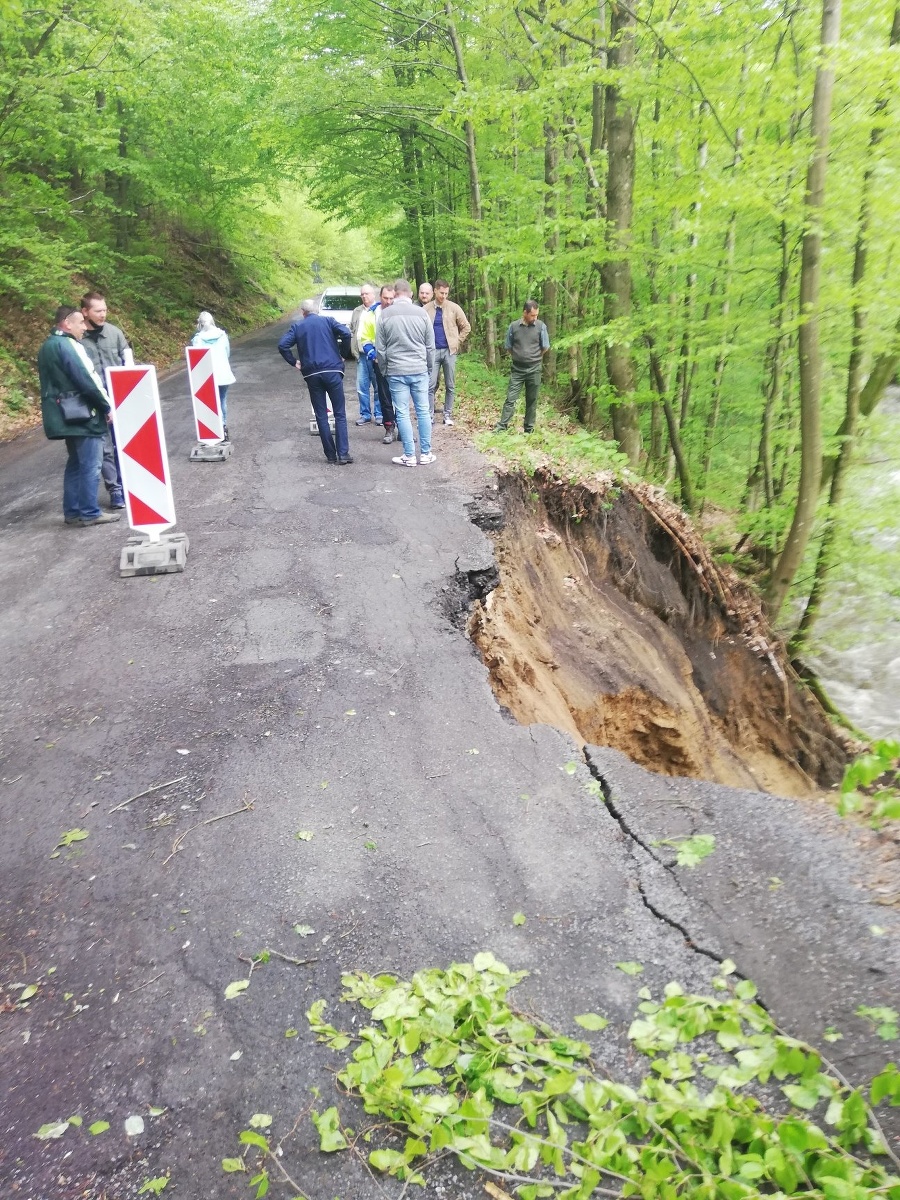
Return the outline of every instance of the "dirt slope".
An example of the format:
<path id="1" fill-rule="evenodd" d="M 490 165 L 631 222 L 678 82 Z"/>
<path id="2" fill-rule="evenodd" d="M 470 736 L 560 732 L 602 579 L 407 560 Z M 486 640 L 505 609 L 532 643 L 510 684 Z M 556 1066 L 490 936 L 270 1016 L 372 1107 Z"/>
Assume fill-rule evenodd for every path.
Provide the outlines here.
<path id="1" fill-rule="evenodd" d="M 639 764 L 663 774 L 689 776 L 788 795 L 800 795 L 837 781 L 845 762 L 845 751 L 815 701 L 796 686 L 778 646 L 767 634 L 758 604 L 737 578 L 718 570 L 679 511 L 646 486 L 597 494 L 547 478 L 532 492 L 522 480 L 508 477 L 500 484 L 505 526 L 495 537 L 501 584 L 473 608 L 469 632 L 482 653 L 499 700 L 523 723 L 545 722 L 570 733 L 580 741 L 618 748 Z"/>

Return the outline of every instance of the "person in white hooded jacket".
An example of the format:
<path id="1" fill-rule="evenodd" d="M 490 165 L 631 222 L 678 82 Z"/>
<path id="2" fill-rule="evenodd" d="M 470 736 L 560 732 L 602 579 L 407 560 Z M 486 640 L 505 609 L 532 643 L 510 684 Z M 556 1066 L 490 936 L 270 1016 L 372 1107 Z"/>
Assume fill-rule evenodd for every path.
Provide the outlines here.
<path id="1" fill-rule="evenodd" d="M 212 314 L 202 310 L 197 319 L 197 331 L 191 340 L 190 346 L 209 348 L 212 352 L 213 377 L 218 390 L 223 419 L 225 441 L 230 441 L 227 426 L 227 412 L 226 399 L 229 386 L 236 381 L 230 366 L 230 343 L 228 335 L 224 330 L 216 326 Z"/>

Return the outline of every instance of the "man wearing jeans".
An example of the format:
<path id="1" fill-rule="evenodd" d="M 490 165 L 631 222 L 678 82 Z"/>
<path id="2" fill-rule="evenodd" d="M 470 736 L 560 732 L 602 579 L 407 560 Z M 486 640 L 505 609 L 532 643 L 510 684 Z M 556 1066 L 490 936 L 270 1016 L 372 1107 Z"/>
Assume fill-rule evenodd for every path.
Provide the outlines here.
<path id="1" fill-rule="evenodd" d="M 525 404 L 524 433 L 534 432 L 537 404 L 541 378 L 543 357 L 548 353 L 550 346 L 549 336 L 546 325 L 538 319 L 539 306 L 535 300 L 526 300 L 522 318 L 510 324 L 506 334 L 505 347 L 510 354 L 512 362 L 510 379 L 506 398 L 498 424 L 494 427 L 496 431 L 506 430 L 514 414 L 519 397 L 524 386 L 526 399 Z"/>
<path id="2" fill-rule="evenodd" d="M 302 302 L 301 309 L 302 319 L 292 324 L 278 344 L 279 353 L 288 364 L 301 371 L 308 388 L 309 396 L 315 415 L 324 454 L 331 464 L 350 465 L 353 461 L 349 448 L 343 381 L 344 366 L 339 339 L 349 346 L 351 339 L 350 330 L 332 317 L 316 314 L 314 301 L 309 299 Z M 328 399 L 332 404 L 336 434 L 331 434 L 328 413 Z M 299 358 L 295 358 L 292 347 L 296 347 Z"/>
<path id="3" fill-rule="evenodd" d="M 105 367 L 133 364 L 131 348 L 124 332 L 118 327 L 107 321 L 107 304 L 103 295 L 97 291 L 88 293 L 81 298 L 80 304 L 86 327 L 81 345 L 90 359 L 99 378 L 105 381 Z M 125 502 L 113 429 L 112 425 L 108 425 L 105 438 L 101 476 L 108 495 L 111 508 L 120 509 L 125 507 Z"/>
<path id="4" fill-rule="evenodd" d="M 435 411 L 435 394 L 442 369 L 444 374 L 445 397 L 443 407 L 443 425 L 453 425 L 452 414 L 455 397 L 455 366 L 457 353 L 471 331 L 471 327 L 461 307 L 448 299 L 450 286 L 446 280 L 438 279 L 434 285 L 434 299 L 423 306 L 433 323 L 436 350 L 434 364 L 429 379 L 429 411 L 433 420 Z"/>
<path id="5" fill-rule="evenodd" d="M 373 409 L 375 424 L 381 425 L 383 421 L 377 381 L 372 364 L 364 352 L 360 335 L 361 324 L 366 313 L 370 311 L 376 303 L 377 293 L 375 286 L 369 282 L 360 287 L 361 304 L 352 312 L 350 326 L 352 336 L 351 349 L 357 365 L 357 392 L 359 407 L 359 417 L 356 423 L 358 427 L 373 421 Z M 370 404 L 370 388 L 373 396 Z"/>
<path id="6" fill-rule="evenodd" d="M 53 330 L 41 347 L 38 356 L 43 427 L 48 440 L 65 440 L 68 455 L 63 482 L 63 508 L 65 523 L 70 526 L 90 526 L 119 521 L 121 512 L 102 514 L 97 502 L 105 436 L 111 410 L 107 395 L 81 343 L 86 327 L 83 313 L 70 306 L 60 306 L 56 311 Z M 81 401 L 82 415 L 73 417 L 66 410 L 68 405 Z"/>
<path id="7" fill-rule="evenodd" d="M 435 346 L 432 321 L 424 310 L 413 306 L 411 286 L 406 279 L 398 279 L 395 284 L 395 302 L 382 312 L 376 329 L 376 352 L 381 369 L 388 381 L 398 428 L 403 445 L 403 455 L 391 459 L 395 464 L 414 468 L 417 464 L 413 430 L 410 418 L 410 402 L 414 405 L 418 424 L 419 452 L 418 464 L 427 465 L 436 461 L 431 449 L 432 426 L 428 405 L 428 384 L 433 365 Z"/>

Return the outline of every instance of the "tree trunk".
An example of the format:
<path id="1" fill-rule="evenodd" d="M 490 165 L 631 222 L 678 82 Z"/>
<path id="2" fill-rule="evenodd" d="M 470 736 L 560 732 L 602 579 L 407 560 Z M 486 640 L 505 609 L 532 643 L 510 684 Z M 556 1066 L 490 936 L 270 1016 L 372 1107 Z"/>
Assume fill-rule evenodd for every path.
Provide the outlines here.
<path id="1" fill-rule="evenodd" d="M 464 121 L 464 128 L 469 176 L 470 208 L 474 228 L 473 232 L 475 253 L 477 258 L 485 313 L 485 357 L 488 367 L 497 366 L 497 339 L 492 292 L 483 237 L 483 208 L 474 124 L 469 118 Z M 468 80 L 462 48 L 455 22 L 451 0 L 444 0 L 444 10 L 447 22 L 447 30 L 454 53 L 458 79 L 465 92 L 469 90 Z"/>
<path id="2" fill-rule="evenodd" d="M 420 193 L 417 185 L 414 140 L 415 136 L 413 128 L 401 130 L 399 137 L 405 182 L 403 190 L 403 204 L 408 226 L 407 247 L 411 257 L 414 277 L 417 285 L 425 279 L 425 257 L 420 210 L 416 199 Z"/>
<path id="3" fill-rule="evenodd" d="M 695 502 L 689 469 L 682 442 L 680 429 L 668 392 L 667 385 L 652 338 L 648 335 L 646 339 L 650 353 L 650 361 L 651 381 L 659 396 L 669 434 L 671 449 L 674 457 L 679 483 L 680 494 L 682 505 L 687 512 L 694 512 Z"/>
<path id="4" fill-rule="evenodd" d="M 635 161 L 635 118 L 630 104 L 622 98 L 619 82 L 606 85 L 605 123 L 608 143 L 608 165 L 606 191 L 606 207 L 609 229 L 607 252 L 600 271 L 601 283 L 604 294 L 604 321 L 626 324 L 632 313 L 632 275 L 630 257 Z M 614 436 L 633 467 L 640 460 L 641 440 L 637 406 L 635 401 L 636 373 L 629 339 L 618 337 L 607 344 L 606 357 L 608 378 L 618 400 L 610 407 Z M 633 65 L 635 19 L 631 10 L 621 7 L 617 0 L 612 0 L 611 9 L 609 62 L 620 75 Z"/>
<path id="5" fill-rule="evenodd" d="M 863 179 L 851 282 L 852 306 L 852 334 L 848 370 L 845 411 L 839 452 L 833 469 L 825 525 L 818 551 L 811 590 L 800 623 L 790 643 L 793 654 L 801 649 L 819 614 L 832 564 L 832 550 L 837 529 L 838 513 L 853 453 L 859 418 L 862 383 L 863 342 L 868 313 L 861 301 L 861 289 L 866 273 L 872 179 L 875 171 L 875 151 L 883 136 L 884 126 L 879 120 L 887 107 L 887 98 L 883 97 L 875 106 L 875 116 L 877 123 L 870 134 L 868 164 Z M 900 4 L 894 13 L 890 42 L 891 47 L 900 43 Z"/>
<path id="6" fill-rule="evenodd" d="M 555 272 L 555 259 L 559 250 L 559 236 L 557 202 L 557 189 L 559 177 L 559 133 L 553 121 L 544 121 L 544 215 L 546 231 L 545 246 L 548 261 L 542 291 L 541 315 L 547 327 L 552 349 L 544 358 L 544 370 L 547 378 L 552 381 L 556 374 L 556 352 L 554 348 L 557 332 L 558 283 Z"/>
<path id="7" fill-rule="evenodd" d="M 797 500 L 791 527 L 768 588 L 767 599 L 771 615 L 777 617 L 799 568 L 810 537 L 818 498 L 822 467 L 821 392 L 821 361 L 818 305 L 822 240 L 821 216 L 824 199 L 834 75 L 830 50 L 838 44 L 840 34 L 841 0 L 823 0 L 821 35 L 822 58 L 817 70 L 810 129 L 816 147 L 807 172 L 805 204 L 807 228 L 803 238 L 800 286 L 799 370 L 801 439 L 801 468 Z"/>

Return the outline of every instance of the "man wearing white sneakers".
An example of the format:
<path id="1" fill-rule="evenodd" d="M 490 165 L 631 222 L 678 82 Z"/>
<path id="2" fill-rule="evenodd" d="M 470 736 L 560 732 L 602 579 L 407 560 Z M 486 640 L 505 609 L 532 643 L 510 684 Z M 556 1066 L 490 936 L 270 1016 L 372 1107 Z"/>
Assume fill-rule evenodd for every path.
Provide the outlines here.
<path id="1" fill-rule="evenodd" d="M 432 424 L 428 404 L 428 384 L 434 361 L 435 345 L 432 321 L 423 309 L 412 306 L 412 287 L 406 279 L 398 279 L 395 284 L 395 300 L 390 307 L 382 310 L 376 332 L 376 352 L 381 369 L 388 381 L 404 454 L 392 459 L 395 464 L 414 468 L 417 464 L 413 429 L 410 417 L 410 404 L 414 404 L 418 426 L 419 446 L 418 466 L 435 462 L 435 456 L 431 451 Z"/>

